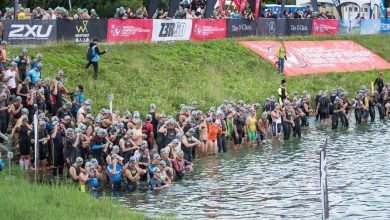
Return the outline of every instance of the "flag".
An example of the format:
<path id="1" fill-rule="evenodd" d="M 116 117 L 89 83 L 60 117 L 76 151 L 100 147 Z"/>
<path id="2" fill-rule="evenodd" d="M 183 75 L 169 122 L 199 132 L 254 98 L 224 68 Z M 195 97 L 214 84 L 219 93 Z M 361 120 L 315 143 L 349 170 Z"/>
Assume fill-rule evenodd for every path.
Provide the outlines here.
<path id="1" fill-rule="evenodd" d="M 255 9 L 255 18 L 257 18 L 259 13 L 259 9 L 261 2 L 261 0 L 256 0 Z"/>

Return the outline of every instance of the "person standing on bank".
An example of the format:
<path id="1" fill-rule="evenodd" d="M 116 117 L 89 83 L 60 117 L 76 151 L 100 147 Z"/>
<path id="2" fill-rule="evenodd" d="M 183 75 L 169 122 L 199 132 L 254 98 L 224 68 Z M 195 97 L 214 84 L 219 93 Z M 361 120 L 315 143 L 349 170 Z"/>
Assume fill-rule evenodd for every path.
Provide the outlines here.
<path id="1" fill-rule="evenodd" d="M 284 61 L 287 60 L 286 54 L 286 50 L 285 46 L 284 41 L 281 41 L 281 46 L 279 47 L 277 57 L 278 55 L 278 73 L 282 75 L 283 75 L 284 69 Z"/>
<path id="2" fill-rule="evenodd" d="M 88 62 L 86 66 L 86 68 L 87 70 L 92 63 L 94 70 L 94 80 L 97 80 L 98 72 L 98 68 L 99 56 L 104 54 L 108 51 L 105 50 L 102 52 L 99 51 L 98 44 L 98 39 L 95 38 L 90 44 L 88 50 L 87 54 L 87 58 Z"/>

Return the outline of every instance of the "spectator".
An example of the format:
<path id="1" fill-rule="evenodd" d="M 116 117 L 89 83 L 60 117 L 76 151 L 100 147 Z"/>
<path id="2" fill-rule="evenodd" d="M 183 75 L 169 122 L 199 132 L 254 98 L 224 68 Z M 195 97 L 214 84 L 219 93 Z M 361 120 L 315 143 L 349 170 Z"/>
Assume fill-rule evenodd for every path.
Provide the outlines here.
<path id="1" fill-rule="evenodd" d="M 175 19 L 185 19 L 186 17 L 186 12 L 184 11 L 184 7 L 181 3 L 179 6 L 179 8 L 176 12 L 174 16 Z"/>
<path id="2" fill-rule="evenodd" d="M 17 18 L 18 16 L 18 20 L 26 20 L 26 14 L 24 10 L 24 8 L 21 8 L 19 12 Z"/>
<path id="3" fill-rule="evenodd" d="M 167 18 L 168 14 L 168 12 L 164 12 L 164 11 L 161 7 L 159 10 L 158 8 L 152 18 L 155 19 L 162 19 Z"/>
<path id="4" fill-rule="evenodd" d="M 295 19 L 299 19 L 302 18 L 301 12 L 300 9 L 297 9 L 295 13 L 294 12 L 294 17 Z"/>
<path id="5" fill-rule="evenodd" d="M 32 17 L 32 19 L 42 19 L 43 15 L 42 10 L 40 7 L 37 7 L 37 8 L 33 10 Z"/>
<path id="6" fill-rule="evenodd" d="M 51 15 L 46 11 L 42 10 L 43 12 L 42 20 L 51 20 Z"/>
<path id="7" fill-rule="evenodd" d="M 91 9 L 90 12 L 91 14 L 90 19 L 100 19 L 98 15 L 99 14 L 97 14 L 95 9 Z"/>
<path id="8" fill-rule="evenodd" d="M 122 18 L 126 15 L 124 7 L 120 7 L 116 9 L 116 13 L 114 17 L 117 18 Z"/>
<path id="9" fill-rule="evenodd" d="M 145 7 L 142 6 L 138 8 L 136 12 L 136 18 L 141 19 L 147 18 L 148 16 L 148 15 L 147 11 Z"/>

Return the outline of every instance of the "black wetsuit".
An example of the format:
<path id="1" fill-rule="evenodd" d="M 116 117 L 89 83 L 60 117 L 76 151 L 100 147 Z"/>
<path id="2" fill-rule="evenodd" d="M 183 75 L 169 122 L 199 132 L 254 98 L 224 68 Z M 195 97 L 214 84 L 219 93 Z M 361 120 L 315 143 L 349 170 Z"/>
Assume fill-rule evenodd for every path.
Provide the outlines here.
<path id="1" fill-rule="evenodd" d="M 159 123 L 157 128 L 156 139 L 155 138 L 156 142 L 156 143 L 158 147 L 158 151 L 159 155 L 161 152 L 161 150 L 164 146 L 165 148 L 165 135 L 162 133 L 158 132 L 159 129 L 163 126 L 164 126 L 164 123 L 160 122 Z"/>
<path id="2" fill-rule="evenodd" d="M 185 144 L 182 144 L 182 147 L 181 147 L 184 153 L 184 157 L 187 161 L 192 162 L 192 148 L 194 147 L 187 147 L 183 145 Z M 195 143 L 191 137 L 188 137 L 187 140 L 188 144 L 192 144 Z"/>
<path id="3" fill-rule="evenodd" d="M 372 95 L 369 100 L 369 112 L 371 121 L 374 121 L 375 119 L 375 111 L 376 101 Z"/>
<path id="4" fill-rule="evenodd" d="M 340 116 L 340 112 L 334 112 L 341 109 L 340 104 L 338 103 L 333 103 L 332 120 L 332 129 L 337 129 L 338 125 L 338 123 Z"/>
<path id="5" fill-rule="evenodd" d="M 133 149 L 132 151 L 122 152 L 121 151 L 121 155 L 124 159 L 124 164 L 126 164 L 129 160 L 132 155 L 133 157 L 134 152 Z M 124 145 L 126 149 L 133 147 L 133 145 L 131 141 L 125 137 L 122 137 L 123 142 L 124 140 Z"/>
<path id="6" fill-rule="evenodd" d="M 137 182 L 135 181 L 129 180 L 127 177 L 126 179 L 126 186 L 129 191 L 133 191 L 135 190 L 137 186 Z M 127 169 L 130 171 L 130 172 L 133 178 L 134 177 L 137 175 L 137 170 L 134 166 L 134 168 L 130 166 L 129 165 Z"/>
<path id="7" fill-rule="evenodd" d="M 289 140 L 291 132 L 291 123 L 287 122 L 284 119 L 282 123 L 283 126 L 284 140 Z M 292 120 L 292 112 L 289 110 L 285 109 L 284 114 L 286 120 Z"/>
<path id="8" fill-rule="evenodd" d="M 170 142 L 176 138 L 176 133 L 177 133 L 175 128 L 167 128 L 167 133 L 166 133 L 164 146 L 168 145 Z"/>
<path id="9" fill-rule="evenodd" d="M 29 130 L 27 126 L 22 124 L 20 127 L 19 132 L 20 135 L 19 140 L 19 145 L 20 155 L 30 155 L 30 145 L 31 145 L 28 132 Z"/>
<path id="10" fill-rule="evenodd" d="M 355 116 L 356 122 L 357 124 L 361 124 L 362 122 L 363 106 L 363 102 L 360 100 L 356 100 L 355 112 Z"/>
<path id="11" fill-rule="evenodd" d="M 147 154 L 145 152 L 141 151 L 140 150 L 140 155 L 139 162 L 142 163 L 148 163 L 148 161 Z M 140 181 L 146 181 L 147 179 L 147 173 L 140 175 Z M 147 166 L 140 164 L 139 165 L 140 168 L 145 170 L 146 168 L 147 170 Z"/>
<path id="12" fill-rule="evenodd" d="M 53 141 L 54 150 L 53 165 L 54 165 L 53 172 L 53 176 L 55 176 L 58 174 L 61 176 L 63 173 L 63 168 L 65 161 L 64 157 L 64 153 L 63 151 L 64 149 L 63 134 L 60 133 L 62 132 L 57 131 L 55 138 L 51 141 Z"/>
<path id="13" fill-rule="evenodd" d="M 301 123 L 302 119 L 300 119 L 304 117 L 301 116 L 300 117 L 296 117 L 294 120 L 295 127 L 294 125 L 293 130 L 293 136 L 296 137 L 296 136 L 301 137 L 301 130 L 302 132 L 301 126 L 302 128 Z M 295 111 L 295 115 L 299 115 L 302 111 L 298 107 L 294 109 Z"/>

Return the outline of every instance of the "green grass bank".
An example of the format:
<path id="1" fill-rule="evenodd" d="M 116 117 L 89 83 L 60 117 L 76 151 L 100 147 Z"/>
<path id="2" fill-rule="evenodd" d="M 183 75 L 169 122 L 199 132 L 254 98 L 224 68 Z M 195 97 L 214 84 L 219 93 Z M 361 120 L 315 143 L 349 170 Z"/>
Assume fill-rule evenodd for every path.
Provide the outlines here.
<path id="1" fill-rule="evenodd" d="M 237 44 L 237 40 L 263 40 L 268 38 L 247 37 L 249 38 L 231 39 L 197 42 L 153 43 L 141 43 L 106 45 L 101 45 L 100 49 L 109 49 L 108 53 L 102 57 L 100 64 L 100 73 L 98 82 L 92 81 L 92 66 L 88 71 L 84 69 L 87 46 L 70 43 L 30 48 L 28 54 L 33 55 L 39 52 L 44 54 L 43 65 L 44 63 L 43 75 L 53 77 L 60 68 L 66 72 L 66 85 L 69 89 L 74 90 L 74 86 L 80 83 L 84 85 L 86 97 L 92 99 L 94 110 L 104 107 L 108 107 L 107 95 L 112 92 L 115 96 L 114 109 L 145 112 L 151 102 L 157 103 L 160 111 L 171 113 L 182 103 L 189 103 L 194 100 L 198 101 L 201 108 L 208 108 L 213 105 L 217 105 L 226 99 L 235 100 L 242 99 L 248 102 L 263 102 L 266 97 L 275 95 L 281 79 L 272 65 L 249 50 Z M 336 73 L 295 77 L 287 79 L 289 92 L 307 90 L 313 95 L 320 89 L 330 90 L 336 87 L 343 87 L 352 94 L 363 84 L 368 84 L 376 78 L 378 71 L 369 72 Z M 307 40 L 350 39 L 373 51 L 390 62 L 390 35 L 373 35 L 371 36 L 334 37 L 288 37 L 284 40 Z M 16 48 L 10 47 L 10 54 L 19 53 L 20 47 Z M 390 81 L 390 70 L 386 70 L 385 81 Z"/>
<path id="2" fill-rule="evenodd" d="M 147 219 L 143 214 L 130 211 L 129 209 L 119 205 L 107 198 L 102 198 L 96 199 L 86 193 L 82 193 L 76 189 L 73 185 L 50 185 L 33 183 L 28 181 L 26 177 L 17 170 L 12 171 L 14 178 L 7 178 L 8 170 L 3 170 L 0 174 L 0 188 L 1 192 L 0 201 L 0 207 L 1 219 L 5 220 L 12 219 L 46 219 L 65 220 L 74 219 Z"/>

